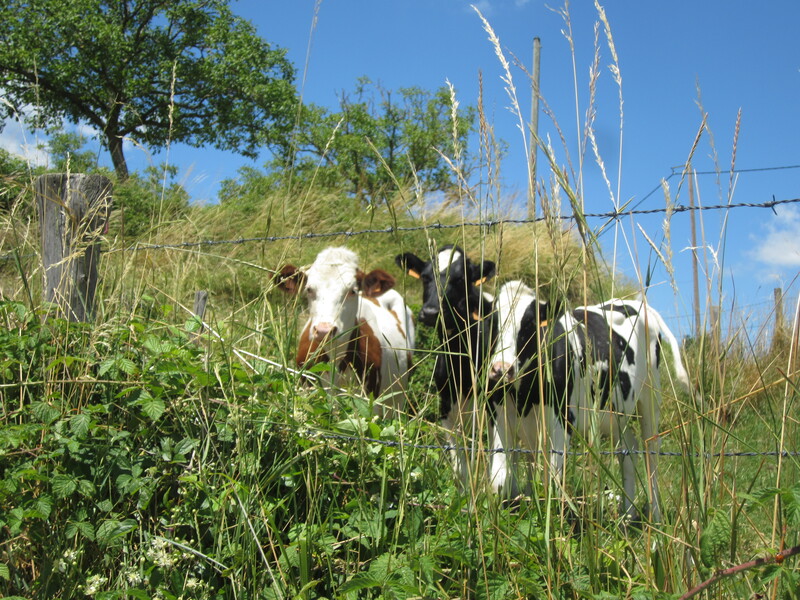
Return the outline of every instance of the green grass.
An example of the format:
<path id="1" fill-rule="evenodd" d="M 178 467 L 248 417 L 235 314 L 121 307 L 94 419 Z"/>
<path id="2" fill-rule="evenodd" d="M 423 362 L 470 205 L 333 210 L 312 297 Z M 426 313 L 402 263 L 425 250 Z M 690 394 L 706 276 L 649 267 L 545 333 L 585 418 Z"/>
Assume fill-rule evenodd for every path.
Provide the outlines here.
<path id="1" fill-rule="evenodd" d="M 784 458 L 779 479 L 776 457 L 702 457 L 705 452 L 766 452 L 792 447 L 779 441 L 782 426 L 788 426 L 785 441 L 796 440 L 796 407 L 794 391 L 779 384 L 739 401 L 742 393 L 715 380 L 723 362 L 708 355 L 698 376 L 711 391 L 701 405 L 666 391 L 663 450 L 683 453 L 684 457 L 661 457 L 663 523 L 638 529 L 625 526 L 607 495 L 620 489 L 616 460 L 605 445 L 568 461 L 566 503 L 536 481 L 534 498 L 506 506 L 478 483 L 468 494 L 457 491 L 437 426 L 424 417 L 435 414 L 436 399 L 430 388 L 430 358 L 421 358 L 435 343 L 429 330 L 421 328 L 419 361 L 408 396 L 420 413 L 387 423 L 373 420 L 368 402 L 349 392 L 328 394 L 280 366 L 289 366 L 301 312 L 271 291 L 241 308 L 213 309 L 208 318 L 213 330 L 192 341 L 198 323 L 152 282 L 170 278 L 155 272 L 140 284 L 144 292 L 129 305 L 123 300 L 94 325 L 67 324 L 12 300 L 1 304 L 2 336 L 0 526 L 6 535 L 0 546 L 0 590 L 24 597 L 368 598 L 666 597 L 683 592 L 720 569 L 797 543 L 800 499 L 797 458 Z M 746 597 L 775 588 L 781 597 L 796 598 L 797 568 L 789 562 L 719 583 L 718 597 Z M 237 353 L 238 349 L 275 361 L 276 367 Z"/>

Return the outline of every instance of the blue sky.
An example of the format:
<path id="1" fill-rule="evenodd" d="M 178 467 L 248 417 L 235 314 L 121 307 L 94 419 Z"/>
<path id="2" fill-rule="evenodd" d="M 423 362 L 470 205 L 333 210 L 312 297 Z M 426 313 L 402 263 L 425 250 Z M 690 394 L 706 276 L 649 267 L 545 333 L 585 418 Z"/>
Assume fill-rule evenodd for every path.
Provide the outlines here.
<path id="1" fill-rule="evenodd" d="M 665 206 L 662 191 L 646 196 L 689 157 L 705 110 L 709 129 L 701 136 L 692 160 L 698 171 L 722 170 L 722 176 L 698 176 L 698 201 L 707 206 L 727 202 L 730 193 L 729 176 L 738 111 L 742 112 L 735 159 L 737 169 L 756 169 L 800 165 L 800 47 L 797 43 L 800 2 L 788 0 L 762 2 L 676 0 L 666 3 L 618 0 L 603 2 L 619 61 L 623 103 L 621 167 L 619 89 L 609 68 L 613 61 L 604 32 L 600 29 L 600 77 L 597 84 L 594 129 L 614 197 L 604 183 L 591 150 L 584 155 L 583 182 L 587 212 L 612 211 L 614 201 L 648 210 Z M 365 75 L 390 90 L 413 85 L 432 90 L 451 82 L 464 106 L 477 104 L 479 72 L 483 78 L 485 107 L 496 135 L 510 145 L 500 170 L 508 203 L 523 201 L 527 177 L 525 151 L 518 118 L 512 113 L 501 66 L 475 9 L 463 0 L 238 0 L 233 10 L 255 24 L 261 37 L 288 50 L 306 101 L 335 108 L 339 92 L 352 90 L 358 78 Z M 509 62 L 523 115 L 531 113 L 528 77 L 515 63 L 520 60 L 530 69 L 533 36 L 541 38 L 541 90 L 565 137 L 565 147 L 547 115 L 540 118 L 540 135 L 550 138 L 559 163 L 578 168 L 580 135 L 589 101 L 589 74 L 593 59 L 598 12 L 592 1 L 573 1 L 569 8 L 574 54 L 566 37 L 561 0 L 483 0 L 473 3 L 491 25 Z M 758 208 L 707 212 L 698 225 L 698 244 L 705 240 L 705 261 L 716 278 L 722 268 L 724 319 L 734 301 L 744 314 L 766 319 L 774 287 L 782 286 L 796 298 L 800 265 L 800 206 L 789 205 L 772 211 Z M 637 280 L 635 260 L 641 271 L 654 264 L 654 284 L 647 295 L 680 334 L 691 330 L 692 289 L 688 214 L 671 218 L 671 242 L 678 295 L 674 295 L 667 271 L 659 265 L 639 227 L 659 246 L 663 241 L 663 215 L 624 220 L 600 238 L 610 260 L 616 243 L 619 272 Z M 180 179 L 197 201 L 214 200 L 220 180 L 233 177 L 241 165 L 261 165 L 233 154 L 174 146 L 169 153 L 149 156 L 140 150 L 127 150 L 132 169 L 166 160 L 178 166 Z M 738 174 L 731 199 L 735 203 L 800 198 L 800 168 Z M 688 203 L 687 186 L 674 174 L 668 184 L 679 205 Z M 20 135 L 8 127 L 0 140 L 4 147 L 14 147 Z M 539 178 L 549 176 L 541 167 Z"/>

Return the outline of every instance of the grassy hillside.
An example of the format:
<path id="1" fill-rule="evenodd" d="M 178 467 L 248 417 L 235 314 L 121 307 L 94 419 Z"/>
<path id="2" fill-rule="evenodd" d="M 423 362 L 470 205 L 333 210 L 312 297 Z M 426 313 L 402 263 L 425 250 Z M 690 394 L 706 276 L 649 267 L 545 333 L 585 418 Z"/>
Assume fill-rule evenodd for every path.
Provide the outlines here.
<path id="1" fill-rule="evenodd" d="M 366 207 L 344 196 L 308 193 L 290 198 L 275 194 L 215 206 L 186 208 L 179 218 L 154 219 L 140 240 L 124 238 L 119 222 L 113 225 L 102 260 L 97 319 L 91 324 L 67 323 L 51 317 L 42 302 L 36 225 L 22 195 L 14 210 L 4 215 L 3 254 L 17 248 L 16 257 L 0 266 L 0 531 L 0 591 L 8 596 L 79 598 L 520 598 L 675 597 L 720 570 L 798 543 L 800 504 L 798 457 L 780 455 L 797 447 L 796 388 L 780 373 L 793 370 L 787 340 L 759 356 L 732 342 L 722 347 L 701 339 L 689 350 L 688 365 L 699 392 L 693 400 L 665 385 L 661 482 L 664 523 L 634 527 L 621 522 L 614 497 L 620 490 L 618 468 L 608 443 L 578 443 L 568 462 L 564 502 L 534 474 L 534 496 L 506 505 L 487 492 L 479 477 L 467 493 L 457 491 L 437 424 L 430 422 L 438 401 L 430 386 L 432 335 L 422 326 L 409 401 L 418 411 L 395 421 L 374 421 L 367 400 L 353 390 L 328 393 L 293 372 L 294 340 L 304 317 L 303 307 L 272 289 L 271 274 L 284 263 L 308 264 L 324 246 L 343 243 L 359 251 L 364 268 L 382 267 L 394 274 L 414 305 L 420 291 L 394 267 L 393 256 L 408 249 L 423 254 L 430 245 L 456 243 L 499 264 L 499 281 L 520 277 L 541 283 L 543 295 L 566 293 L 576 304 L 633 289 L 628 282 L 614 282 L 582 249 L 575 236 L 553 223 L 480 229 L 468 224 L 478 220 L 452 209 L 426 213 L 400 196 L 390 205 Z M 791 559 L 717 583 L 715 597 L 797 597 L 798 567 Z M 210 291 L 204 331 L 189 313 L 197 289 Z M 415 230 L 307 238 L 306 234 L 384 230 L 389 227 Z M 264 238 L 252 242 L 174 247 L 183 242 Z M 488 458 L 478 440 L 477 468 Z"/>

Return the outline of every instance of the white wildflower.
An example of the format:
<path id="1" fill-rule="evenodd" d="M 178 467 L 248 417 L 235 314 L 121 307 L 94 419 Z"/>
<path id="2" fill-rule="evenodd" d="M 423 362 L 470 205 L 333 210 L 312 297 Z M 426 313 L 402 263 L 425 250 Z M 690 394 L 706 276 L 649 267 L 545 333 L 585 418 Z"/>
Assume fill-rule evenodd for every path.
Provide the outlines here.
<path id="1" fill-rule="evenodd" d="M 103 586 L 107 583 L 108 579 L 106 577 L 99 574 L 89 576 L 86 581 L 84 588 L 84 594 L 87 596 L 93 596 L 99 592 Z"/>

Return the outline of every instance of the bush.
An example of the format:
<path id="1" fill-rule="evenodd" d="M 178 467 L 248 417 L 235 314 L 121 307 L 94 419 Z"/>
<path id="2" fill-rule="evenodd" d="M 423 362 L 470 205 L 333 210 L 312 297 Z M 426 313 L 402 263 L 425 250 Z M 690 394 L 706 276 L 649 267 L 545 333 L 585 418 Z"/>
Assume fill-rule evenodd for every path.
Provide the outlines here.
<path id="1" fill-rule="evenodd" d="M 139 238 L 170 221 L 178 219 L 185 215 L 189 205 L 189 195 L 183 187 L 172 180 L 178 171 L 175 166 L 167 166 L 162 169 L 151 167 L 145 170 L 144 176 L 134 172 L 125 182 L 115 184 L 113 195 L 114 199 L 114 210 L 111 218 L 110 233 L 130 238 Z"/>

